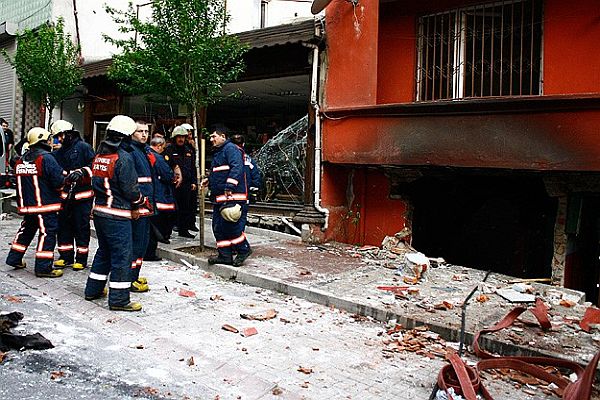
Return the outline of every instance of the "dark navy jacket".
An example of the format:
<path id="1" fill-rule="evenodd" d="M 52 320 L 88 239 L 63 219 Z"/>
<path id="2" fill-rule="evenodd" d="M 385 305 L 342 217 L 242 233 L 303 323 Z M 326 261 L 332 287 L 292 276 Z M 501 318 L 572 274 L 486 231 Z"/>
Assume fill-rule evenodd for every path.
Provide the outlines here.
<path id="1" fill-rule="evenodd" d="M 260 189 L 262 186 L 262 174 L 255 161 L 252 157 L 247 154 L 244 154 L 244 159 L 245 171 L 247 182 L 248 188 L 255 188 Z"/>
<path id="2" fill-rule="evenodd" d="M 74 200 L 92 199 L 94 193 L 91 186 L 91 171 L 90 167 L 95 156 L 91 146 L 85 142 L 79 137 L 74 137 L 70 144 L 64 145 L 52 153 L 61 167 L 68 173 L 81 168 L 86 169 L 88 173 L 75 187 L 74 192 Z M 65 199 L 69 195 L 65 187 L 61 194 L 61 198 Z"/>
<path id="3" fill-rule="evenodd" d="M 161 154 L 158 153 L 148 146 L 147 148 L 148 154 L 148 158 L 153 169 L 154 192 L 157 210 L 165 212 L 170 211 L 175 211 L 175 200 L 173 192 L 173 183 L 174 175 L 173 171 L 166 162 Z"/>
<path id="4" fill-rule="evenodd" d="M 18 212 L 22 214 L 37 214 L 57 212 L 61 209 L 61 205 L 60 190 L 64 183 L 65 174 L 63 170 L 49 151 L 37 146 L 33 146 L 16 162 L 15 169 L 15 174 L 17 178 Z"/>
<path id="5" fill-rule="evenodd" d="M 211 171 L 209 178 L 209 188 L 211 192 L 211 197 L 218 203 L 222 203 L 230 201 L 246 203 L 248 198 L 244 160 L 244 152 L 237 146 L 228 140 L 223 145 L 215 149 L 212 160 Z M 224 190 L 230 190 L 232 194 L 231 198 L 227 198 L 224 194 Z"/>
<path id="6" fill-rule="evenodd" d="M 169 144 L 165 150 L 164 154 L 164 158 L 173 169 L 177 165 L 180 167 L 182 176 L 182 187 L 186 187 L 192 184 L 197 184 L 196 168 L 195 163 L 195 150 L 190 145 L 186 144 L 182 146 L 178 146 L 174 144 Z"/>
<path id="7" fill-rule="evenodd" d="M 148 198 L 154 209 L 156 209 L 155 200 L 153 178 L 153 170 L 149 160 L 146 148 L 146 144 L 137 142 L 132 140 L 124 140 L 121 144 L 121 148 L 129 153 L 133 159 L 135 168 L 138 178 L 138 185 L 141 193 Z M 144 209 L 139 211 L 141 217 L 151 216 L 153 214 L 146 209 Z"/>
<path id="8" fill-rule="evenodd" d="M 114 219 L 131 219 L 132 202 L 141 202 L 143 197 L 138 186 L 138 177 L 135 168 L 132 156 L 128 153 L 120 148 L 114 152 L 105 153 L 103 150 L 104 146 L 111 147 L 102 142 L 99 151 L 92 164 L 92 184 L 95 194 L 95 199 L 93 209 L 93 214 Z"/>

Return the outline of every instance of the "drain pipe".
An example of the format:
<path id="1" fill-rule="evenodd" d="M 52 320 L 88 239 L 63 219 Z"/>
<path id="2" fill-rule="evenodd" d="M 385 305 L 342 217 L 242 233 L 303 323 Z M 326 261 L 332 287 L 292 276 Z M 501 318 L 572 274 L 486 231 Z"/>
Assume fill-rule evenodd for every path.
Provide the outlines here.
<path id="1" fill-rule="evenodd" d="M 323 228 L 324 231 L 328 228 L 329 216 L 329 210 L 321 206 L 321 170 L 322 148 L 321 123 L 320 110 L 317 98 L 318 94 L 318 77 L 319 55 L 319 49 L 318 45 L 312 44 L 304 44 L 313 49 L 313 53 L 310 102 L 315 111 L 315 146 L 314 169 L 314 208 L 325 215 L 325 222 Z"/>

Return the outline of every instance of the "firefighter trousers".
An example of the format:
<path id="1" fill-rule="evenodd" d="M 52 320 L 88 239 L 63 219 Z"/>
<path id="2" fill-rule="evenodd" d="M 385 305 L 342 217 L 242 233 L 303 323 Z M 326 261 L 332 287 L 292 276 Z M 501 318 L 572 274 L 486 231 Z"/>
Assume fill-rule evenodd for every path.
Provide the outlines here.
<path id="1" fill-rule="evenodd" d="M 213 205 L 212 227 L 216 242 L 218 252 L 220 257 L 227 260 L 232 260 L 234 253 L 241 255 L 249 254 L 250 246 L 245 235 L 245 218 L 241 218 L 236 222 L 231 222 L 227 221 L 221 216 L 220 211 L 223 205 L 217 203 Z M 242 214 L 247 213 L 248 204 L 240 204 L 242 207 Z"/>
<path id="2" fill-rule="evenodd" d="M 12 243 L 6 262 L 9 265 L 15 266 L 21 264 L 24 255 L 27 249 L 37 232 L 39 232 L 35 256 L 35 273 L 49 273 L 53 268 L 53 254 L 56 243 L 56 238 L 58 227 L 58 218 L 57 213 L 46 213 L 44 214 L 28 214 L 23 216 L 23 220 L 19 229 Z"/>
<path id="3" fill-rule="evenodd" d="M 98 243 L 98 248 L 94 257 L 90 273 L 88 277 L 85 289 L 85 296 L 91 298 L 100 297 L 102 292 L 108 280 L 109 292 L 108 302 L 110 306 L 125 306 L 130 302 L 131 270 L 130 266 L 132 246 L 132 225 L 130 220 L 120 220 L 94 215 L 94 222 Z"/>
<path id="4" fill-rule="evenodd" d="M 150 217 L 142 217 L 131 221 L 132 229 L 132 241 L 133 239 L 132 247 L 131 270 L 130 278 L 132 283 L 139 278 L 144 256 L 145 256 L 149 240 L 150 230 Z"/>
<path id="5" fill-rule="evenodd" d="M 65 260 L 65 264 L 69 265 L 76 261 L 86 267 L 88 260 L 88 256 L 90 237 L 90 217 L 92 206 L 92 199 L 87 200 L 73 202 L 68 209 L 59 212 L 58 249 L 61 259 Z"/>

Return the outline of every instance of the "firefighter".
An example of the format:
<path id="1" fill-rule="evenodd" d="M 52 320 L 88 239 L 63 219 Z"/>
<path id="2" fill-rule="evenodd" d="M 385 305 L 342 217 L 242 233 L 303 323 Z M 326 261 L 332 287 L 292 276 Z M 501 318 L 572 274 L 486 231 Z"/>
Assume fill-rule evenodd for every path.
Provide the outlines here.
<path id="1" fill-rule="evenodd" d="M 258 199 L 258 195 L 262 186 L 263 179 L 262 174 L 257 164 L 253 158 L 245 152 L 244 146 L 245 142 L 244 136 L 240 134 L 235 134 L 231 136 L 231 142 L 238 146 L 244 153 L 244 165 L 248 188 L 249 203 L 255 203 Z"/>
<path id="2" fill-rule="evenodd" d="M 63 270 L 53 269 L 53 255 L 58 227 L 58 213 L 62 207 L 59 192 L 65 182 L 70 183 L 80 180 L 83 175 L 81 171 L 74 172 L 65 178 L 64 171 L 50 153 L 52 136 L 50 132 L 40 126 L 30 129 L 27 135 L 29 150 L 15 163 L 15 174 L 17 178 L 18 212 L 23 216 L 23 220 L 14 240 L 6 260 L 7 264 L 17 269 L 25 268 L 26 264 L 23 260 L 24 254 L 35 235 L 39 231 L 38 243 L 35 258 L 35 276 L 54 278 L 62 276 Z"/>
<path id="3" fill-rule="evenodd" d="M 68 172 L 83 168 L 88 172 L 88 179 L 83 179 L 76 185 L 66 185 L 61 194 L 63 201 L 63 208 L 59 213 L 58 248 L 60 257 L 54 264 L 55 268 L 62 268 L 70 266 L 75 270 L 82 270 L 87 266 L 90 236 L 90 217 L 94 192 L 91 186 L 91 164 L 95 155 L 91 146 L 82 140 L 79 132 L 73 129 L 73 125 L 69 122 L 64 120 L 58 120 L 51 125 L 51 133 L 55 136 L 59 135 L 63 137 L 62 146 L 52 154 L 63 169 Z"/>
<path id="4" fill-rule="evenodd" d="M 120 148 L 122 140 L 133 135 L 137 128 L 135 121 L 129 117 L 117 114 L 107 125 L 106 139 L 100 144 L 92 165 L 92 184 L 95 194 L 93 213 L 98 242 L 98 247 L 85 288 L 85 300 L 94 300 L 103 296 L 107 280 L 109 280 L 108 304 L 111 310 L 128 311 L 138 311 L 143 308 L 139 302 L 130 302 L 132 247 L 132 221 L 137 219 L 144 209 L 151 210 L 150 201 L 141 194 L 138 184 L 138 179 L 132 155 Z"/>
<path id="5" fill-rule="evenodd" d="M 161 154 L 164 150 L 165 142 L 164 138 L 160 137 L 153 137 L 148 150 L 148 157 L 153 168 L 154 191 L 156 203 L 156 214 L 151 217 L 151 223 L 150 238 L 144 259 L 146 261 L 159 261 L 162 259 L 156 255 L 157 242 L 169 243 L 168 239 L 171 233 L 172 227 L 172 219 L 176 210 L 175 199 L 173 193 L 173 187 L 175 176 L 173 171 L 166 162 Z"/>
<path id="6" fill-rule="evenodd" d="M 197 179 L 195 163 L 195 153 L 192 147 L 187 144 L 186 141 L 188 134 L 187 130 L 180 126 L 176 126 L 172 133 L 173 143 L 169 145 L 165 151 L 165 159 L 174 170 L 178 166 L 181 172 L 181 180 L 175 189 L 175 196 L 177 207 L 177 218 L 178 236 L 188 238 L 194 238 L 194 235 L 190 233 L 190 229 L 194 229 L 196 212 L 194 196 L 196 196 L 197 190 Z"/>
<path id="7" fill-rule="evenodd" d="M 147 142 L 149 131 L 148 124 L 144 121 L 138 120 L 136 123 L 136 128 L 134 132 L 130 137 L 126 137 L 121 143 L 121 149 L 129 153 L 132 157 L 138 178 L 137 179 L 140 191 L 149 201 L 152 206 L 151 209 L 141 207 L 138 218 L 132 221 L 132 237 L 133 242 L 131 268 L 131 291 L 140 293 L 149 291 L 149 286 L 146 278 L 140 276 L 144 256 L 148 245 L 150 233 L 150 217 L 154 214 L 151 210 L 155 208 L 153 175 L 152 166 L 148 157 L 146 141 Z"/>
<path id="8" fill-rule="evenodd" d="M 252 251 L 244 233 L 244 222 L 241 217 L 243 213 L 247 211 L 247 192 L 246 179 L 244 171 L 244 164 L 243 151 L 237 146 L 227 139 L 224 129 L 216 129 L 209 137 L 214 150 L 209 177 L 202 182 L 203 187 L 208 186 L 213 207 L 212 228 L 217 244 L 218 256 L 207 259 L 209 264 L 226 264 L 238 267 L 248 258 Z M 233 252 L 238 253 L 233 260 Z"/>

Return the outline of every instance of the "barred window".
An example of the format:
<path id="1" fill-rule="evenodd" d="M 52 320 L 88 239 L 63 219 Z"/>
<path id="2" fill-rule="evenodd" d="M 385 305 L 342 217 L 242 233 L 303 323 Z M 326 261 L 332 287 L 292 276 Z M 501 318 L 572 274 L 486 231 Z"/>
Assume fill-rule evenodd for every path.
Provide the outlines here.
<path id="1" fill-rule="evenodd" d="M 463 8 L 421 17 L 418 27 L 417 101 L 495 96 L 520 96 L 541 94 L 542 16 L 542 0 L 515 0 Z"/>

